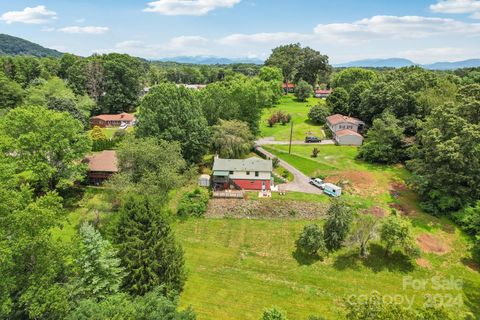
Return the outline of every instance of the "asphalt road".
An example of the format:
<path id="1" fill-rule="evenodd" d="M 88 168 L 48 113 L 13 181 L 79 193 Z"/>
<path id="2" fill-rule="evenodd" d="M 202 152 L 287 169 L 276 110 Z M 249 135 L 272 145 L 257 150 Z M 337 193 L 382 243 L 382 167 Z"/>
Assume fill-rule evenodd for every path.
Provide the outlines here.
<path id="1" fill-rule="evenodd" d="M 265 137 L 267 138 L 262 138 L 256 141 L 255 140 L 255 144 L 259 146 L 266 145 L 289 145 L 289 141 L 277 141 L 273 138 Z M 323 140 L 319 143 L 307 143 L 303 141 L 292 141 L 292 145 L 334 145 L 335 143 L 334 141 L 329 139 L 324 139 L 326 140 Z"/>
<path id="2" fill-rule="evenodd" d="M 279 159 L 280 161 L 280 165 L 292 173 L 294 177 L 293 181 L 283 184 L 279 185 L 279 191 L 293 191 L 314 194 L 323 194 L 322 190 L 314 186 L 309 183 L 310 177 L 308 177 L 296 168 L 283 160 Z M 257 150 L 265 155 L 270 158 L 275 158 L 276 156 L 267 151 L 258 145 Z"/>

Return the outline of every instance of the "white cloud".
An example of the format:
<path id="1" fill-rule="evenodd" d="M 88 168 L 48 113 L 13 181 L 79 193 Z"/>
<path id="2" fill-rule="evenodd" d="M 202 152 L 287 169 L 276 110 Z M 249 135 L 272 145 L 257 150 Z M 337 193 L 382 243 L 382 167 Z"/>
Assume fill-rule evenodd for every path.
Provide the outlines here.
<path id="1" fill-rule="evenodd" d="M 175 37 L 163 44 L 158 44 L 146 43 L 142 41 L 133 40 L 129 40 L 117 43 L 113 48 L 96 50 L 96 52 L 102 53 L 119 52 L 146 58 L 156 58 L 180 55 L 203 55 L 209 52 L 208 43 L 209 45 L 209 40 L 203 37 L 197 36 L 178 36 L 180 37 Z"/>
<path id="2" fill-rule="evenodd" d="M 42 24 L 47 23 L 53 19 L 57 18 L 56 12 L 48 10 L 45 6 L 41 5 L 34 7 L 27 7 L 21 11 L 12 11 L 4 13 L 0 16 L 0 20 L 4 21 L 8 24 L 14 23 L 16 22 L 20 23 L 33 24 Z"/>
<path id="3" fill-rule="evenodd" d="M 473 24 L 451 19 L 414 16 L 372 16 L 374 17 L 364 19 L 351 23 L 320 24 L 316 26 L 314 30 L 317 35 L 325 39 L 341 41 L 361 41 L 379 39 L 393 39 L 424 38 L 437 35 L 458 34 L 468 34 L 473 35 L 480 32 L 480 24 Z"/>
<path id="4" fill-rule="evenodd" d="M 271 45 L 282 44 L 292 42 L 298 42 L 310 39 L 314 36 L 312 35 L 298 33 L 284 32 L 276 32 L 274 33 L 267 33 L 245 34 L 232 34 L 222 38 L 217 41 L 220 43 L 226 45 L 252 45 L 256 44 Z"/>
<path id="5" fill-rule="evenodd" d="M 480 19 L 480 11 L 475 13 L 471 16 L 471 18 L 476 19 Z"/>
<path id="6" fill-rule="evenodd" d="M 75 22 L 79 23 L 83 23 L 87 20 L 84 18 L 78 18 L 80 19 L 76 19 Z"/>
<path id="7" fill-rule="evenodd" d="M 147 7 L 142 11 L 149 12 L 154 12 L 159 13 L 165 15 L 188 15 L 199 16 L 204 15 L 211 11 L 215 10 L 217 8 L 230 8 L 239 3 L 242 0 L 157 0 L 159 1 L 149 2 Z"/>
<path id="8" fill-rule="evenodd" d="M 65 27 L 57 29 L 57 31 L 65 33 L 76 34 L 104 34 L 109 31 L 109 27 L 88 26 L 83 26 L 85 27 L 79 26 L 68 26 L 70 27 Z"/>
<path id="9" fill-rule="evenodd" d="M 438 47 L 434 48 L 428 48 L 424 49 L 408 50 L 400 52 L 399 56 L 410 59 L 415 62 L 420 63 L 428 63 L 432 62 L 432 57 L 436 62 L 441 61 L 455 61 L 468 59 L 473 57 L 479 54 L 479 50 L 472 50 L 463 48 L 451 47 Z"/>
<path id="10" fill-rule="evenodd" d="M 441 13 L 459 14 L 462 13 L 471 13 L 480 12 L 480 1 L 474 0 L 438 0 L 436 4 L 430 5 L 430 10 L 434 12 Z"/>

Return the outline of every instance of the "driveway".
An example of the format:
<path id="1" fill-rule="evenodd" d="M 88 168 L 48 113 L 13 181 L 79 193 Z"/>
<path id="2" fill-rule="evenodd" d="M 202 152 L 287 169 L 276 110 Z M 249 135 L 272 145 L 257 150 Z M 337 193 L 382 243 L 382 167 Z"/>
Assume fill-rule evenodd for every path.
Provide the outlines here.
<path id="1" fill-rule="evenodd" d="M 255 144 L 259 146 L 266 145 L 289 145 L 289 141 L 276 141 L 274 137 L 266 137 L 264 138 L 260 138 L 259 140 L 255 141 Z M 307 143 L 303 141 L 292 141 L 292 145 L 333 145 L 336 143 L 332 140 L 330 139 L 326 139 L 324 140 L 323 140 L 319 143 Z"/>
<path id="2" fill-rule="evenodd" d="M 279 185 L 279 191 L 291 191 L 307 193 L 314 194 L 322 194 L 323 192 L 319 188 L 315 187 L 309 183 L 310 178 L 308 177 L 296 168 L 283 160 L 279 159 L 280 161 L 280 165 L 292 173 L 294 177 L 293 181 L 283 184 Z M 272 159 L 276 157 L 276 156 L 259 146 L 258 145 L 257 150 L 262 153 L 266 156 Z"/>

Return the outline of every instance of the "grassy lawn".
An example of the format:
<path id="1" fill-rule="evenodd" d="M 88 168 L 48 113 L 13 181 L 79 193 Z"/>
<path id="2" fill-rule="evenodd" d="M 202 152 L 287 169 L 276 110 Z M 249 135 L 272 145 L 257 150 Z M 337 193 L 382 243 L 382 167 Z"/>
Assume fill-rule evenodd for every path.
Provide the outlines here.
<path id="1" fill-rule="evenodd" d="M 343 298 L 353 294 L 367 294 L 375 290 L 383 294 L 398 294 L 413 299 L 416 305 L 422 305 L 425 293 L 434 293 L 460 295 L 464 303 L 463 309 L 479 315 L 480 274 L 464 266 L 461 253 L 466 251 L 466 243 L 456 230 L 453 235 L 444 231 L 438 226 L 429 231 L 452 239 L 452 251 L 446 255 L 423 254 L 422 258 L 432 265 L 428 268 L 423 268 L 398 253 L 385 260 L 382 248 L 375 244 L 371 247 L 371 255 L 365 261 L 358 259 L 358 251 L 346 248 L 322 261 L 306 259 L 295 254 L 295 241 L 305 224 L 312 223 L 303 221 L 230 219 L 191 219 L 175 225 L 176 234 L 185 249 L 188 279 L 179 303 L 184 307 L 192 305 L 200 319 L 258 319 L 264 307 L 277 306 L 287 312 L 289 319 L 306 319 L 311 314 L 321 315 L 328 319 L 338 319 L 341 311 Z M 415 290 L 410 287 L 403 289 L 403 279 L 406 275 L 417 279 L 430 279 L 434 276 L 447 278 L 451 276 L 464 282 L 463 290 L 456 291 L 436 291 L 429 287 L 424 290 Z M 425 232 L 422 228 L 417 227 L 415 232 Z"/>
<path id="2" fill-rule="evenodd" d="M 362 186 L 342 196 L 359 209 L 381 207 L 387 210 L 389 203 L 394 203 L 410 210 L 415 236 L 426 235 L 434 237 L 447 246 L 448 250 L 439 254 L 423 251 L 419 260 L 411 260 L 398 252 L 386 259 L 383 249 L 378 242 L 372 242 L 369 259 L 360 260 L 356 248 L 347 247 L 323 259 L 313 259 L 304 257 L 295 252 L 295 242 L 304 226 L 313 222 L 299 219 L 200 219 L 176 220 L 173 226 L 177 239 L 183 246 L 188 274 L 184 290 L 180 297 L 181 308 L 192 306 L 200 319 L 259 319 L 264 308 L 274 306 L 286 311 L 289 319 L 305 319 L 312 314 L 320 315 L 328 319 L 338 319 L 343 311 L 343 299 L 353 294 L 369 294 L 376 290 L 385 295 L 396 295 L 413 300 L 415 305 L 422 305 L 425 301 L 424 294 L 443 294 L 446 298 L 459 296 L 463 302 L 462 306 L 454 307 L 454 311 L 468 311 L 475 315 L 480 314 L 480 273 L 469 266 L 470 262 L 468 254 L 469 239 L 447 219 L 439 219 L 423 213 L 419 207 L 415 194 L 404 189 L 400 196 L 393 196 L 390 191 L 392 183 L 404 181 L 409 175 L 403 167 L 371 165 L 355 160 L 357 149 L 352 147 L 321 146 L 319 158 L 314 159 L 310 157 L 312 146 L 294 146 L 292 155 L 285 154 L 285 146 L 269 146 L 268 149 L 310 175 L 320 174 L 337 179 L 351 179 L 354 187 L 358 185 Z M 102 188 L 87 188 L 76 204 L 70 207 L 70 213 L 62 228 L 55 229 L 53 234 L 66 242 L 70 242 L 80 221 L 95 219 L 95 209 L 100 210 L 100 226 L 107 237 L 113 236 L 113 221 L 118 217 L 107 202 Z M 436 275 L 441 280 L 451 279 L 464 281 L 461 289 L 435 290 L 430 282 L 423 288 L 416 290 L 410 286 L 404 288 L 403 283 L 406 276 L 416 280 L 430 281 Z M 293 200 L 308 202 L 331 201 L 327 196 L 290 192 L 284 196 L 274 193 L 272 199 L 258 199 L 258 193 L 252 192 L 247 195 L 252 201 Z M 174 213 L 181 194 L 194 186 L 188 186 L 170 193 L 169 207 Z M 324 221 L 315 221 L 321 225 Z"/>
<path id="3" fill-rule="evenodd" d="M 308 119 L 308 113 L 311 107 L 320 103 L 325 103 L 324 100 L 314 98 L 310 98 L 305 102 L 298 102 L 293 95 L 289 95 L 283 97 L 278 105 L 272 108 L 264 109 L 260 125 L 260 137 L 273 137 L 278 141 L 288 141 L 290 136 L 290 124 L 285 125 L 277 124 L 273 127 L 268 126 L 267 121 L 271 115 L 279 111 L 289 114 L 291 114 L 293 123 L 293 140 L 299 141 L 303 141 L 306 135 L 312 135 L 323 138 L 324 136 L 321 126 L 311 123 Z"/>

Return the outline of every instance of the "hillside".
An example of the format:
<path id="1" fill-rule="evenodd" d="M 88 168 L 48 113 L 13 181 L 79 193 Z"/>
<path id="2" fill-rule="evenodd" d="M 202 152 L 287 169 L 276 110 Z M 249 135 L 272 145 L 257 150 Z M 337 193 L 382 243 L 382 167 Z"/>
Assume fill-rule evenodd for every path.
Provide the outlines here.
<path id="1" fill-rule="evenodd" d="M 357 67 L 370 68 L 398 68 L 417 65 L 430 70 L 452 70 L 456 69 L 465 68 L 480 67 L 480 59 L 471 59 L 462 61 L 448 62 L 438 62 L 430 64 L 419 64 L 407 59 L 399 58 L 390 58 L 386 59 L 370 59 L 354 61 L 345 63 L 339 64 L 334 65 L 334 67 L 341 68 Z"/>
<path id="2" fill-rule="evenodd" d="M 62 53 L 56 50 L 43 47 L 39 45 L 23 39 L 16 37 L 4 34 L 0 34 L 0 55 L 31 55 L 39 57 L 48 57 L 46 56 L 58 57 L 62 55 Z"/>
<path id="3" fill-rule="evenodd" d="M 213 65 L 217 64 L 224 65 L 240 63 L 253 64 L 263 64 L 263 60 L 252 58 L 227 58 L 212 56 L 176 56 L 178 57 L 162 58 L 157 61 L 166 62 L 172 62 L 194 64 L 198 64 Z"/>

